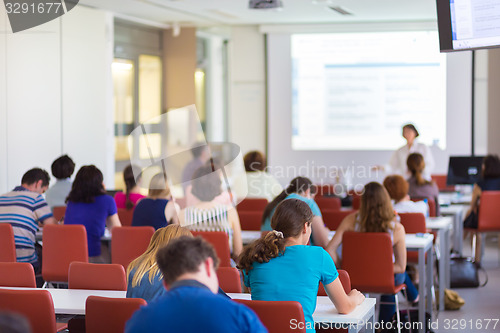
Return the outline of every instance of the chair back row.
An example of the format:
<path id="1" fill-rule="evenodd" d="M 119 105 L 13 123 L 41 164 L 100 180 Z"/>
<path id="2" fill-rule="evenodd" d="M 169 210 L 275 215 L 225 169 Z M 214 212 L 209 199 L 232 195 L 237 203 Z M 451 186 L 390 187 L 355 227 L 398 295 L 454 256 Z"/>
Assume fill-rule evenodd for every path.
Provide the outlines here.
<path id="1" fill-rule="evenodd" d="M 14 235 L 12 226 L 8 223 L 0 223 L 0 262 L 16 262 L 16 250 L 15 246 Z"/>

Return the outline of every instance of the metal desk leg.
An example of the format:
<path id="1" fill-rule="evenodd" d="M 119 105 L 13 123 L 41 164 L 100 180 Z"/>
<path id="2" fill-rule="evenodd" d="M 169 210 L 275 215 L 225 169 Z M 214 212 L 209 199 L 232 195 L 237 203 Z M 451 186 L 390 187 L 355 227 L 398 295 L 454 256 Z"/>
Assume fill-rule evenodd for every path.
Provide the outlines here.
<path id="1" fill-rule="evenodd" d="M 445 229 L 439 229 L 438 235 L 439 239 L 439 250 L 440 254 L 439 263 L 439 310 L 442 311 L 444 310 L 444 292 L 446 280 L 446 275 L 445 260 L 446 252 L 449 252 L 446 247 L 447 242 L 446 241 L 446 235 L 447 233 Z"/>
<path id="2" fill-rule="evenodd" d="M 432 321 L 433 297 L 432 293 L 433 279 L 433 274 L 434 260 L 433 255 L 432 246 L 430 246 L 427 252 L 428 253 L 427 264 L 427 280 L 426 278 L 427 286 L 427 292 L 426 311 L 428 311 L 431 317 L 431 321 Z M 423 327 L 425 328 L 425 312 L 424 315 L 424 321 L 421 321 L 424 323 Z"/>
<path id="3" fill-rule="evenodd" d="M 418 305 L 419 311 L 419 322 L 423 323 L 425 322 L 426 288 L 425 290 L 426 282 L 426 278 L 427 278 L 425 266 L 425 255 L 424 248 L 418 248 L 418 260 L 419 282 L 419 301 Z M 421 330 L 418 332 L 425 333 L 425 325 L 422 325 Z"/>

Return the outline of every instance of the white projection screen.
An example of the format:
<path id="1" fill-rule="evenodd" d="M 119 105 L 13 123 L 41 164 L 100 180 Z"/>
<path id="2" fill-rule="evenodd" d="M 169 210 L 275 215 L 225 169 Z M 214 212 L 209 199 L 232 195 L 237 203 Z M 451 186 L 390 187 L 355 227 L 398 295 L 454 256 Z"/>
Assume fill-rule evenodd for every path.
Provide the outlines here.
<path id="1" fill-rule="evenodd" d="M 350 182 L 363 184 L 371 180 L 383 181 L 384 173 L 371 171 L 373 165 L 386 165 L 393 151 L 405 143 L 401 135 L 401 126 L 406 123 L 414 123 L 421 133 L 419 140 L 430 146 L 436 163 L 434 173 L 446 174 L 449 155 L 470 155 L 471 147 L 471 96 L 472 64 L 470 52 L 440 54 L 436 30 L 405 31 L 397 27 L 379 33 L 370 28 L 365 31 L 330 33 L 312 33 L 273 31 L 267 33 L 268 153 L 269 170 L 284 184 L 297 175 L 307 176 L 319 183 L 336 183 L 348 172 Z"/>

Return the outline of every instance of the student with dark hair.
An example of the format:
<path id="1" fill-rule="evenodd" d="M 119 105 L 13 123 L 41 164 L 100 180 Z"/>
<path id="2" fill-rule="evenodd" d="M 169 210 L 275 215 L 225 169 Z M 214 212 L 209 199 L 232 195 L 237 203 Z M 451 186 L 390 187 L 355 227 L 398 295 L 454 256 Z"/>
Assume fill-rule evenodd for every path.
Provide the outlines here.
<path id="1" fill-rule="evenodd" d="M 197 169 L 193 176 L 191 193 L 195 196 L 198 201 L 196 204 L 188 206 L 179 213 L 179 220 L 181 225 L 186 227 L 191 230 L 200 231 L 222 231 L 227 233 L 229 238 L 229 243 L 234 259 L 238 257 L 242 249 L 241 228 L 239 218 L 237 213 L 233 206 L 222 204 L 216 199 L 222 194 L 222 184 L 220 170 L 211 165 L 206 165 Z"/>
<path id="2" fill-rule="evenodd" d="M 112 197 L 106 194 L 103 183 L 103 174 L 96 166 L 92 165 L 82 166 L 78 172 L 73 183 L 71 191 L 67 199 L 67 206 L 64 224 L 80 224 L 85 226 L 87 233 L 89 262 L 107 262 L 107 252 L 101 256 L 101 238 L 104 234 L 106 225 L 110 229 L 116 226 L 121 226 L 117 213 L 116 203 Z"/>
<path id="3" fill-rule="evenodd" d="M 120 208 L 133 209 L 139 200 L 146 197 L 140 193 L 140 183 L 142 178 L 142 174 L 141 169 L 137 166 L 133 165 L 129 165 L 123 170 L 123 175 L 125 186 L 126 187 L 125 192 L 116 192 L 114 197 L 117 207 Z"/>
<path id="4" fill-rule="evenodd" d="M 474 185 L 472 196 L 471 205 L 466 215 L 467 217 L 472 213 L 476 214 L 474 219 L 467 219 L 464 221 L 469 221 L 473 223 L 464 224 L 464 227 L 472 229 L 477 229 L 478 215 L 478 210 L 480 206 L 480 198 L 483 191 L 500 191 L 500 160 L 498 156 L 490 154 L 485 156 L 483 160 L 481 175 L 481 180 Z M 482 234 L 478 232 L 476 236 L 475 261 L 481 264 L 482 254 Z"/>
<path id="5" fill-rule="evenodd" d="M 125 333 L 151 332 L 204 332 L 208 333 L 231 332 L 267 332 L 255 313 L 246 307 L 220 295 L 216 295 L 218 291 L 218 280 L 216 272 L 218 264 L 218 258 L 213 247 L 201 238 L 183 236 L 173 240 L 166 246 L 158 250 L 156 257 L 157 264 L 163 276 L 163 282 L 168 291 L 153 302 L 139 309 L 126 324 Z"/>
<path id="6" fill-rule="evenodd" d="M 361 196 L 361 202 L 359 211 L 347 216 L 341 223 L 332 239 L 328 245 L 327 249 L 337 264 L 341 264 L 337 251 L 341 244 L 344 232 L 350 231 L 363 232 L 386 232 L 390 234 L 393 245 L 393 255 L 395 284 L 399 285 L 405 282 L 408 299 L 413 302 L 418 301 L 418 291 L 414 285 L 406 272 L 407 253 L 405 243 L 405 229 L 399 222 L 392 206 L 389 195 L 385 189 L 380 183 L 372 182 L 365 185 L 363 194 Z M 396 311 L 395 304 L 395 295 L 382 295 L 379 317 L 379 321 L 389 322 Z"/>
<path id="7" fill-rule="evenodd" d="M 41 273 L 41 250 L 35 239 L 35 235 L 38 230 L 39 225 L 57 224 L 48 205 L 42 195 L 47 190 L 50 178 L 48 174 L 45 170 L 39 168 L 35 168 L 26 172 L 23 176 L 21 182 L 21 186 L 17 186 L 10 192 L 0 196 L 0 223 L 8 223 L 12 225 L 15 238 L 16 252 L 17 262 L 27 262 L 32 264 L 36 274 Z"/>
<path id="8" fill-rule="evenodd" d="M 305 177 L 295 177 L 290 183 L 288 187 L 284 190 L 266 206 L 263 214 L 261 231 L 265 231 L 272 230 L 271 219 L 278 204 L 287 199 L 297 199 L 307 203 L 313 214 L 312 225 L 312 233 L 311 240 L 313 244 L 325 248 L 328 243 L 328 230 L 325 226 L 323 221 L 321 212 L 318 206 L 314 200 L 314 196 L 316 193 L 316 187 L 311 180 Z"/>
<path id="9" fill-rule="evenodd" d="M 270 201 L 282 192 L 283 188 L 279 182 L 270 174 L 266 170 L 267 165 L 265 157 L 260 151 L 250 151 L 244 156 L 245 176 L 237 178 L 233 188 L 238 197 L 242 197 L 246 194 L 246 198 L 264 198 Z"/>
<path id="10" fill-rule="evenodd" d="M 177 207 L 172 198 L 168 184 L 166 174 L 160 173 L 152 177 L 150 183 L 148 196 L 140 200 L 135 208 L 133 213 L 132 226 L 153 226 L 157 230 L 170 224 L 178 224 Z"/>
<path id="11" fill-rule="evenodd" d="M 417 153 L 413 153 L 408 156 L 407 163 L 408 169 L 410 172 L 411 176 L 408 180 L 409 186 L 409 190 L 408 192 L 411 198 L 427 198 L 430 200 L 434 200 L 436 208 L 436 213 L 439 217 L 439 201 L 438 203 L 439 190 L 435 182 L 426 179 L 424 175 L 425 165 L 424 158 L 421 154 Z"/>
<path id="12" fill-rule="evenodd" d="M 186 190 L 190 183 L 193 177 L 194 172 L 199 168 L 205 164 L 210 158 L 210 150 L 208 144 L 201 142 L 197 142 L 199 143 L 194 144 L 191 150 L 192 156 L 193 154 L 193 159 L 185 165 L 182 175 L 182 184 L 184 192 L 186 195 Z"/>
<path id="13" fill-rule="evenodd" d="M 50 208 L 58 206 L 65 206 L 66 204 L 65 200 L 71 189 L 72 184 L 70 178 L 73 173 L 75 168 L 75 164 L 71 158 L 67 155 L 62 155 L 53 162 L 51 168 L 52 174 L 56 179 L 56 183 L 48 189 L 45 195 L 48 204 Z"/>
<path id="14" fill-rule="evenodd" d="M 398 213 L 421 213 L 425 216 L 429 216 L 429 207 L 425 201 L 420 201 L 414 202 L 410 200 L 410 196 L 408 195 L 409 185 L 407 181 L 400 175 L 392 175 L 385 178 L 383 184 L 387 191 L 390 197 L 393 201 L 393 206 L 394 210 Z"/>
<path id="15" fill-rule="evenodd" d="M 281 202 L 276 208 L 271 221 L 273 231 L 268 233 L 245 248 L 240 258 L 238 267 L 243 272 L 245 285 L 250 289 L 253 300 L 277 301 L 298 301 L 302 306 L 306 323 L 307 332 L 314 332 L 314 322 L 312 315 L 315 309 L 319 282 L 323 283 L 326 291 L 339 313 L 348 313 L 364 301 L 364 296 L 354 288 L 347 296 L 340 281 L 336 267 L 330 255 L 322 248 L 315 246 L 307 246 L 311 234 L 313 214 L 308 205 L 300 199 L 289 199 Z"/>

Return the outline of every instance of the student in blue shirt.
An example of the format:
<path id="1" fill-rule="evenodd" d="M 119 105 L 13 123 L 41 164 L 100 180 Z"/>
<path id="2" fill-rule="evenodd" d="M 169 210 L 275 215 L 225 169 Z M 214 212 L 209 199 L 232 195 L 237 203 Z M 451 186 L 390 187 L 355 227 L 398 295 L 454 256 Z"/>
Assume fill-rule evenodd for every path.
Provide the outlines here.
<path id="1" fill-rule="evenodd" d="M 271 221 L 271 226 L 275 229 L 246 247 L 240 257 L 238 268 L 243 271 L 245 285 L 251 290 L 252 300 L 279 301 L 296 301 L 301 303 L 304 313 L 307 332 L 315 332 L 312 315 L 315 309 L 319 282 L 323 283 L 326 291 L 339 313 L 348 313 L 364 301 L 364 296 L 358 291 L 354 289 L 348 294 L 346 294 L 339 279 L 337 270 L 331 257 L 323 248 L 315 246 L 307 246 L 311 232 L 314 216 L 310 208 L 302 199 L 288 199 L 281 202 L 276 208 Z"/>
<path id="2" fill-rule="evenodd" d="M 305 177 L 295 177 L 290 183 L 288 187 L 284 190 L 272 201 L 268 204 L 263 213 L 261 230 L 264 231 L 272 230 L 271 223 L 271 219 L 278 204 L 284 200 L 289 199 L 297 199 L 306 203 L 312 211 L 313 217 L 311 224 L 312 228 L 311 244 L 325 248 L 328 243 L 328 234 L 329 230 L 325 227 L 319 207 L 314 200 L 314 196 L 316 193 L 316 187 L 311 180 Z"/>
<path id="3" fill-rule="evenodd" d="M 195 238 L 182 236 L 159 250 L 156 259 L 164 280 L 164 285 L 169 291 L 146 306 L 139 309 L 126 324 L 125 333 L 186 332 L 203 332 L 207 333 L 234 332 L 268 332 L 252 310 L 225 297 L 217 294 L 218 288 L 218 279 L 216 273 L 218 258 L 213 247 L 200 237 Z"/>

